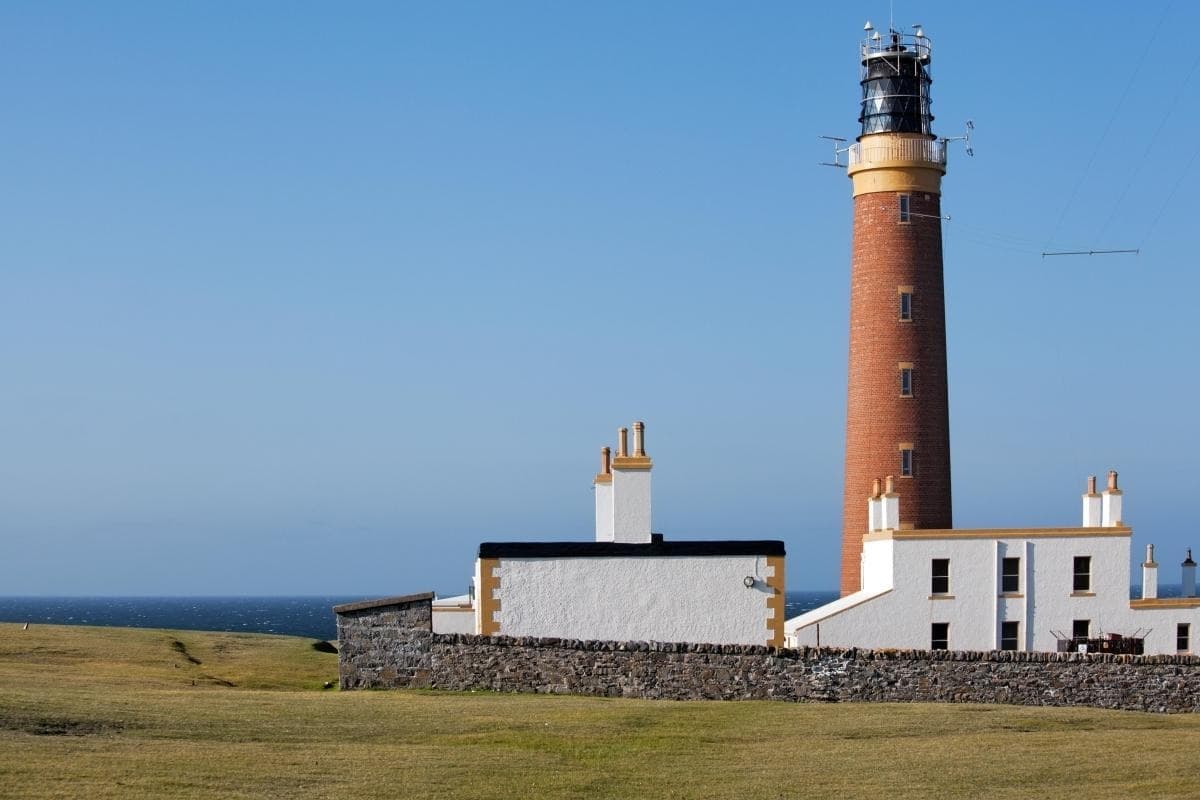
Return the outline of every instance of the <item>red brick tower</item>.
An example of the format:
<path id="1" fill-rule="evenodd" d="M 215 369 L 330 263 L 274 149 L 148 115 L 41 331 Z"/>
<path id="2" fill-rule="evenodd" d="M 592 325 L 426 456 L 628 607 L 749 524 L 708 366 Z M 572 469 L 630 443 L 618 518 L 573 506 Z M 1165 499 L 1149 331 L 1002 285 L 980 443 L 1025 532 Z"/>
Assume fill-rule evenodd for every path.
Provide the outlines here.
<path id="1" fill-rule="evenodd" d="M 850 333 L 841 580 L 842 596 L 860 589 L 862 538 L 868 527 L 867 504 L 874 478 L 895 475 L 895 490 L 900 496 L 900 527 L 944 529 L 952 527 L 947 375 L 941 231 L 940 186 L 946 163 L 946 144 L 932 134 L 929 96 L 931 43 L 919 28 L 915 35 L 873 32 L 868 25 L 867 38 L 861 46 L 862 133 L 848 151 L 848 170 L 853 186 L 854 208 L 852 256 Z"/>

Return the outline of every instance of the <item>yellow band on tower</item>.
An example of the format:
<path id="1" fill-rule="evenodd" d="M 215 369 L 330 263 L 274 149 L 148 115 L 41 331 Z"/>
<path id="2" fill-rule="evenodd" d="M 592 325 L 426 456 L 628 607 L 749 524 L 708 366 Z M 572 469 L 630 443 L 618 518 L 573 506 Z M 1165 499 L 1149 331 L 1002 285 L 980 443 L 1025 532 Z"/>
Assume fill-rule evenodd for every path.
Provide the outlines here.
<path id="1" fill-rule="evenodd" d="M 876 192 L 919 192 L 940 194 L 941 177 L 946 173 L 946 147 L 944 142 L 918 134 L 884 133 L 862 136 L 848 151 L 849 160 L 848 173 L 853 185 L 853 196 Z"/>

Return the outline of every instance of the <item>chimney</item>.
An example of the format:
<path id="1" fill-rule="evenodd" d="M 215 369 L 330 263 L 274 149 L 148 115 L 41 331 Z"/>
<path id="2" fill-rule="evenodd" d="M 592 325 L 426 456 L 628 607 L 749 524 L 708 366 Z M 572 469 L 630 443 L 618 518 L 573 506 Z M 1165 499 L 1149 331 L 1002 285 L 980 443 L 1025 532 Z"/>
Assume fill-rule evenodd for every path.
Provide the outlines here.
<path id="1" fill-rule="evenodd" d="M 1154 560 L 1154 545 L 1149 543 L 1146 547 L 1146 555 L 1144 563 L 1142 565 L 1143 570 L 1142 575 L 1142 599 L 1156 599 L 1158 596 L 1158 565 Z"/>
<path id="2" fill-rule="evenodd" d="M 1102 527 L 1102 497 L 1096 490 L 1096 475 L 1088 476 L 1087 485 L 1087 490 L 1083 497 L 1083 510 L 1082 527 Z"/>
<path id="3" fill-rule="evenodd" d="M 595 509 L 595 539 L 599 542 L 614 542 L 613 478 L 611 460 L 611 451 L 609 447 L 601 447 L 601 467 L 594 479 Z"/>
<path id="4" fill-rule="evenodd" d="M 1193 559 L 1190 547 L 1187 551 L 1186 559 L 1182 563 L 1182 586 L 1181 597 L 1196 597 L 1196 563 Z"/>
<path id="5" fill-rule="evenodd" d="M 1122 515 L 1122 494 L 1117 485 L 1118 473 L 1114 470 L 1109 470 L 1107 478 L 1107 486 L 1102 495 L 1102 505 L 1101 526 L 1106 527 L 1118 527 L 1123 526 Z"/>
<path id="6" fill-rule="evenodd" d="M 613 520 L 613 541 L 624 543 L 651 543 L 651 479 L 652 461 L 645 453 L 644 422 L 634 422 L 634 453 L 630 456 L 628 445 L 628 428 L 620 428 L 618 434 L 618 453 L 611 463 Z"/>
<path id="7" fill-rule="evenodd" d="M 889 475 L 885 478 L 884 492 L 881 498 L 881 522 L 884 529 L 891 530 L 897 530 L 900 526 L 899 494 L 895 493 L 893 476 Z"/>
<path id="8" fill-rule="evenodd" d="M 871 494 L 868 500 L 868 532 L 874 532 L 882 529 L 882 515 L 881 482 L 879 478 L 874 478 L 872 485 Z"/>

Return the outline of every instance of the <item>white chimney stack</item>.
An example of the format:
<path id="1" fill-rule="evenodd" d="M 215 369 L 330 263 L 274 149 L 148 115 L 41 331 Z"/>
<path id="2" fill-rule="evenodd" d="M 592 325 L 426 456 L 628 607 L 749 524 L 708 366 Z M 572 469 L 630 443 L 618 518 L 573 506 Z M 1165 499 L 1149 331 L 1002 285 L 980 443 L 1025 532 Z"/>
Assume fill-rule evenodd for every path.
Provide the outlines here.
<path id="1" fill-rule="evenodd" d="M 868 533 L 879 531 L 883 528 L 882 521 L 882 514 L 881 481 L 877 477 L 873 482 L 871 494 L 868 500 Z"/>
<path id="2" fill-rule="evenodd" d="M 644 441 L 644 422 L 634 422 L 634 443 L 633 454 L 629 453 L 627 428 L 619 428 L 618 451 L 611 463 L 613 512 L 613 541 L 624 543 L 651 543 L 651 480 L 652 460 L 646 455 Z"/>
<path id="3" fill-rule="evenodd" d="M 1158 574 L 1157 570 L 1158 566 L 1154 559 L 1154 545 L 1149 543 L 1146 547 L 1146 555 L 1144 563 L 1142 565 L 1143 570 L 1142 575 L 1142 599 L 1156 599 L 1158 596 Z"/>
<path id="4" fill-rule="evenodd" d="M 1114 469 L 1108 472 L 1107 486 L 1102 495 L 1102 516 L 1101 523 L 1103 527 L 1118 527 L 1123 526 L 1122 515 L 1122 494 L 1117 485 L 1118 474 Z"/>
<path id="5" fill-rule="evenodd" d="M 1086 493 L 1082 497 L 1083 505 L 1082 527 L 1102 527 L 1102 497 L 1096 490 L 1096 476 L 1088 476 Z"/>
<path id="6" fill-rule="evenodd" d="M 601 447 L 601 469 L 594 478 L 595 508 L 595 537 L 598 542 L 614 542 L 613 476 L 611 462 L 611 450 L 607 447 Z"/>
<path id="7" fill-rule="evenodd" d="M 1187 551 L 1186 559 L 1182 563 L 1182 586 L 1181 597 L 1196 597 L 1196 563 L 1193 559 L 1190 547 Z"/>
<path id="8" fill-rule="evenodd" d="M 900 526 L 900 511 L 899 504 L 900 498 L 894 489 L 894 477 L 889 475 L 885 480 L 884 492 L 881 499 L 882 517 L 883 528 L 889 530 L 897 530 Z"/>

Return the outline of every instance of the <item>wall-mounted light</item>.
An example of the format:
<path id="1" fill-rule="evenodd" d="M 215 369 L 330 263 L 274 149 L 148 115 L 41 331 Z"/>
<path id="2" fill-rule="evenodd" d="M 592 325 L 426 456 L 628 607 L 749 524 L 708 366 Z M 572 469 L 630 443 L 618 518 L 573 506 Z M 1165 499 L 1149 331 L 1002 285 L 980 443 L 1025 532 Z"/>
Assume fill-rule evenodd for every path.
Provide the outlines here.
<path id="1" fill-rule="evenodd" d="M 756 583 L 755 577 L 751 576 L 747 576 L 743 579 L 743 583 L 746 588 L 753 588 Z"/>

